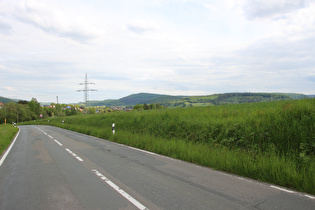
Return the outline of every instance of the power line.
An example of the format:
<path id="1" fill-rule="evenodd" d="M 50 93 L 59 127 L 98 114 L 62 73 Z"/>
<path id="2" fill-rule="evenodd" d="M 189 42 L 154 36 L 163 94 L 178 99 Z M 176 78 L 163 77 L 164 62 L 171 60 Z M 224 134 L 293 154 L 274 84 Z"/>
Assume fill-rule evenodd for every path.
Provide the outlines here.
<path id="1" fill-rule="evenodd" d="M 86 105 L 86 109 L 87 108 L 89 97 L 89 96 L 88 92 L 91 91 L 98 91 L 95 89 L 90 89 L 89 90 L 88 85 L 92 84 L 96 84 L 95 83 L 89 82 L 87 78 L 87 73 L 85 76 L 85 81 L 81 83 L 79 83 L 79 85 L 83 85 L 84 87 L 83 89 L 79 90 L 76 91 L 82 92 L 83 90 L 84 94 L 84 100 Z"/>

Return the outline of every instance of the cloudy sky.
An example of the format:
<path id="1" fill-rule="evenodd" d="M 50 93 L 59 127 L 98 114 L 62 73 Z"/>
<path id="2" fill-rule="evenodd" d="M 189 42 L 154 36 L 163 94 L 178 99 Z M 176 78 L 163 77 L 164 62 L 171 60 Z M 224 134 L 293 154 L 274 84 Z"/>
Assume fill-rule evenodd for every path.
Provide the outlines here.
<path id="1" fill-rule="evenodd" d="M 208 95 L 216 93 L 235 92 L 291 92 L 309 94 L 315 94 L 315 0 L 141 0 L 30 0 L 0 0 L 0 96 L 19 99 L 30 100 L 34 97 L 41 102 L 55 102 L 58 95 L 60 103 L 71 103 L 83 101 L 83 93 L 75 91 L 84 88 L 78 84 L 83 81 L 87 72 L 89 82 L 96 83 L 89 87 L 98 91 L 90 93 L 90 100 L 117 99 L 135 93 L 143 92 L 176 95 Z"/>

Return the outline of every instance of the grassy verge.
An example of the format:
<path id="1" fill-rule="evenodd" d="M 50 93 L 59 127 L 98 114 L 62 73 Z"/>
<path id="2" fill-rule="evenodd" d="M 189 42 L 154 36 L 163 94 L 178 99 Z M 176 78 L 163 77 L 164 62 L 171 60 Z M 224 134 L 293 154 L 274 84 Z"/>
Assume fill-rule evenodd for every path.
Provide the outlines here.
<path id="1" fill-rule="evenodd" d="M 0 125 L 0 157 L 2 154 L 8 147 L 11 143 L 15 136 L 18 131 L 18 128 L 11 125 Z"/>
<path id="2" fill-rule="evenodd" d="M 59 118 L 36 122 L 40 124 L 49 124 L 125 144 L 194 163 L 256 179 L 315 194 L 315 99 L 286 101 L 250 104 L 243 104 L 159 110 L 137 112 L 115 113 L 81 116 L 75 116 L 67 118 Z M 116 134 L 112 135 L 111 125 L 114 121 L 116 125 Z M 64 120 L 64 125 L 60 122 Z"/>

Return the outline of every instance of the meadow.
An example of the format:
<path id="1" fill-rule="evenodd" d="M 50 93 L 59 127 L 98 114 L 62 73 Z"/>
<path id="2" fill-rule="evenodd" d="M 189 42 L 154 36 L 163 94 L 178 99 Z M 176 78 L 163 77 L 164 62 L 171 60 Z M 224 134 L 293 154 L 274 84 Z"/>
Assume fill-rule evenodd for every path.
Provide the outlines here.
<path id="1" fill-rule="evenodd" d="M 37 124 L 48 124 L 125 144 L 186 161 L 259 180 L 310 193 L 315 195 L 315 99 L 296 100 L 224 105 L 201 107 L 194 107 L 141 111 L 122 112 L 88 115 L 79 115 L 62 118 L 52 118 L 35 122 Z M 111 126 L 115 122 L 115 135 L 113 135 Z"/>
<path id="2" fill-rule="evenodd" d="M 11 124 L 3 125 L 5 124 L 1 125 L 0 126 L 0 157 L 9 146 L 14 138 L 17 132 L 18 132 L 18 128 L 17 127 L 13 127 Z"/>

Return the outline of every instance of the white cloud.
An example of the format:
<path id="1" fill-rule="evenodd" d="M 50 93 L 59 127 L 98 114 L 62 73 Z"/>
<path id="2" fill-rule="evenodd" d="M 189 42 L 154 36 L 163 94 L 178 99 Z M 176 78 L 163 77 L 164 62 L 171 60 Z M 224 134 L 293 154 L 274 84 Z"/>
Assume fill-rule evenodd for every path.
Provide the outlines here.
<path id="1" fill-rule="evenodd" d="M 3 88 L 9 91 L 16 91 L 17 89 L 9 86 L 7 86 L 5 87 Z"/>
<path id="2" fill-rule="evenodd" d="M 0 21 L 0 33 L 7 35 L 9 35 L 11 33 L 12 27 L 9 23 L 4 22 Z"/>
<path id="3" fill-rule="evenodd" d="M 303 39 L 314 35 L 315 31 L 315 0 L 293 0 L 255 1 L 257 0 L 251 1 L 247 0 L 243 2 L 243 13 L 248 19 L 245 23 L 244 21 L 246 27 L 252 27 L 255 31 L 259 31 L 261 35 L 255 37 L 259 39 L 253 41 L 258 41 L 262 39 L 275 39 L 282 40 L 284 39 L 288 41 Z"/>
<path id="4" fill-rule="evenodd" d="M 14 17 L 19 21 L 33 26 L 47 33 L 61 37 L 67 38 L 75 41 L 84 43 L 88 41 L 96 38 L 104 33 L 104 30 L 94 27 L 90 22 L 86 21 L 82 18 L 78 17 L 72 17 L 64 12 L 54 8 L 47 5 L 45 1 L 25 0 L 12 5 L 11 6 L 12 11 L 8 13 Z"/>
<path id="5" fill-rule="evenodd" d="M 127 24 L 127 28 L 133 32 L 137 34 L 143 34 L 147 32 L 156 31 L 158 28 L 158 26 L 156 22 L 146 20 L 137 19 L 132 21 L 128 23 Z"/>
<path id="6" fill-rule="evenodd" d="M 247 1 L 244 6 L 244 10 L 245 14 L 248 19 L 262 18 L 267 17 L 282 16 L 287 13 L 293 12 L 299 9 L 304 8 L 307 0 L 255 0 L 247 0 Z"/>
<path id="7" fill-rule="evenodd" d="M 136 92 L 149 92 L 171 94 L 190 95 L 237 91 L 269 91 L 288 90 L 308 93 L 314 86 L 314 61 L 315 13 L 315 0 L 306 0 L 304 5 L 288 1 L 260 1 L 255 5 L 246 0 L 233 1 L 227 0 L 218 1 L 194 0 L 161 0 L 149 1 L 141 0 L 129 1 L 125 0 L 109 1 L 92 0 L 88 2 L 72 0 L 63 1 L 59 0 L 24 0 L 20 1 L 10 0 L 0 0 L 0 27 L 0 82 L 3 87 L 12 87 L 16 89 L 15 93 L 4 88 L 0 89 L 0 96 L 19 98 L 19 94 L 29 101 L 33 96 L 42 101 L 54 101 L 57 95 L 66 102 L 82 101 L 82 94 L 75 90 L 82 88 L 77 84 L 83 81 L 86 72 L 90 81 L 96 83 L 94 88 L 99 91 L 91 93 L 91 99 L 103 100 L 109 98 L 119 98 Z"/>
<path id="8" fill-rule="evenodd" d="M 285 19 L 281 19 L 278 21 L 280 26 L 283 30 L 285 34 L 289 34 L 287 33 L 293 34 L 300 33 L 304 36 L 308 34 L 305 33 L 314 33 L 315 31 L 315 2 L 313 3 L 308 5 L 308 7 L 306 8 L 301 9 L 296 12 L 289 17 Z"/>

